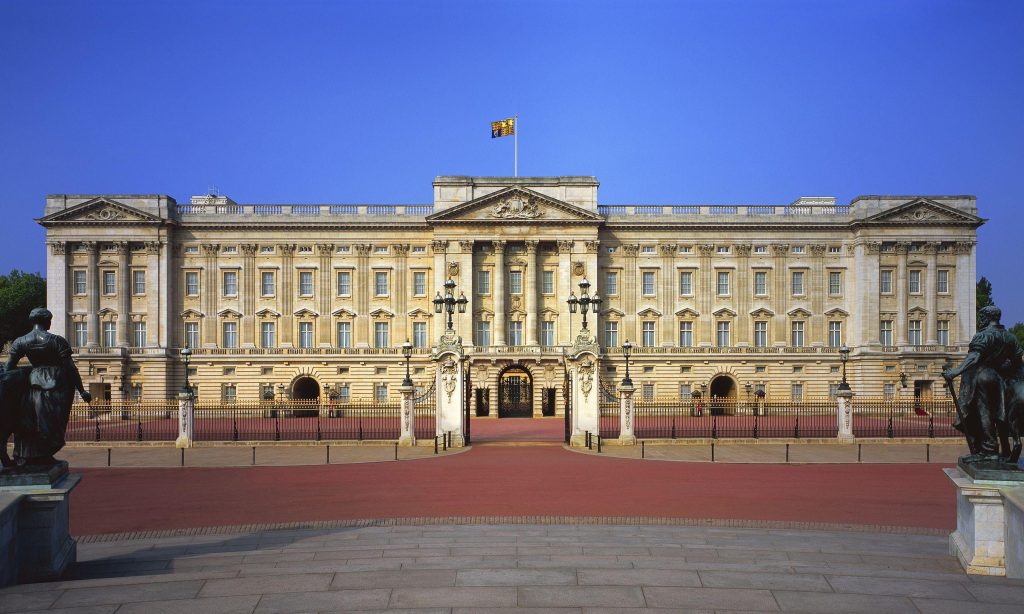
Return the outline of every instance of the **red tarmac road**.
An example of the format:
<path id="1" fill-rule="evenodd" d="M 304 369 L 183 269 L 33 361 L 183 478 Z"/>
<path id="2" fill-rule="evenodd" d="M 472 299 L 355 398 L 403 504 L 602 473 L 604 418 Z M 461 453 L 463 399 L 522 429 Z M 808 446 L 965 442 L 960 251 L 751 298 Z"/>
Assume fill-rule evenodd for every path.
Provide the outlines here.
<path id="1" fill-rule="evenodd" d="M 630 516 L 862 524 L 953 529 L 955 522 L 955 495 L 939 464 L 867 465 L 795 465 L 680 463 L 607 458 L 570 452 L 557 445 L 525 446 L 480 445 L 470 451 L 445 458 L 360 464 L 287 467 L 131 469 L 127 468 L 81 469 L 84 478 L 72 501 L 72 532 L 77 535 L 243 524 L 405 517 L 488 516 Z"/>

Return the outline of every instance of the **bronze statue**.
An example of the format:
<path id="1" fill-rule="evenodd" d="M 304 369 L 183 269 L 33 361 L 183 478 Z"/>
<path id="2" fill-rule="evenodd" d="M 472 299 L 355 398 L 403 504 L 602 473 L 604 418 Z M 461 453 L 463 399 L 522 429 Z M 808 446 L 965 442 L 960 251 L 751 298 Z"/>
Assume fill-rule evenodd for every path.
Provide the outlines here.
<path id="1" fill-rule="evenodd" d="M 76 390 L 86 402 L 91 402 L 91 395 L 85 390 L 79 373 L 71 357 L 71 347 L 67 340 L 48 331 L 53 316 L 45 307 L 31 310 L 29 320 L 34 326 L 32 331 L 14 341 L 10 349 L 9 360 L 0 375 L 0 459 L 5 467 L 17 467 L 50 466 L 57 462 L 52 456 L 65 445 L 64 436 Z M 13 432 L 15 444 L 13 462 L 7 452 L 7 440 Z M 27 357 L 32 367 L 16 367 L 22 357 Z"/>
<path id="2" fill-rule="evenodd" d="M 970 342 L 968 354 L 960 366 L 942 372 L 952 392 L 952 379 L 961 375 L 960 393 L 953 396 L 958 411 L 953 426 L 964 433 L 971 454 L 960 459 L 962 463 L 969 464 L 1006 462 L 1016 464 L 1021 452 L 1020 438 L 1022 411 L 1024 404 L 1024 366 L 1021 349 L 1014 336 L 1000 324 L 1001 312 L 996 306 L 988 306 L 979 311 L 980 329 Z"/>

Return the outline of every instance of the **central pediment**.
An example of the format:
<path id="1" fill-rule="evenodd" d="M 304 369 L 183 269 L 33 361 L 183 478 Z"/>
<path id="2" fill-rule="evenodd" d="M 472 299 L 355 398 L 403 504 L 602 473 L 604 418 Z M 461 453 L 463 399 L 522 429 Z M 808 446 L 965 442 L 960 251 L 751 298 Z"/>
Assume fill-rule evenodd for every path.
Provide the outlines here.
<path id="1" fill-rule="evenodd" d="M 430 223 L 459 223 L 482 224 L 510 223 L 569 224 L 597 224 L 603 221 L 602 216 L 572 204 L 552 198 L 526 188 L 517 186 L 504 189 L 473 200 L 468 201 L 429 216 L 425 220 Z"/>

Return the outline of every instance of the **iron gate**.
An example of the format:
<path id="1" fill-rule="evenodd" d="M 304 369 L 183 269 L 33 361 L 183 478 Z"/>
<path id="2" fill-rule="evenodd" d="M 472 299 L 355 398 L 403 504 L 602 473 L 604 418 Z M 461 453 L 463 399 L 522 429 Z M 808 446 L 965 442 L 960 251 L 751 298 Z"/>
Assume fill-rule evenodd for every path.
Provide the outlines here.
<path id="1" fill-rule="evenodd" d="M 529 373 L 521 367 L 513 367 L 506 370 L 499 378 L 499 418 L 518 417 L 532 418 L 533 414 L 532 404 L 533 404 L 532 386 Z"/>

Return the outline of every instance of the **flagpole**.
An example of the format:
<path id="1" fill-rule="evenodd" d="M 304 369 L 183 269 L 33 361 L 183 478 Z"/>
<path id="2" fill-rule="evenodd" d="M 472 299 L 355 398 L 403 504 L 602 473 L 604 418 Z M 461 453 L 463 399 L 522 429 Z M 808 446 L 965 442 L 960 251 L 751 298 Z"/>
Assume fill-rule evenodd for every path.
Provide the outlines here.
<path id="1" fill-rule="evenodd" d="M 518 116 L 517 113 L 514 117 L 514 176 L 518 178 L 518 141 L 519 125 Z"/>

